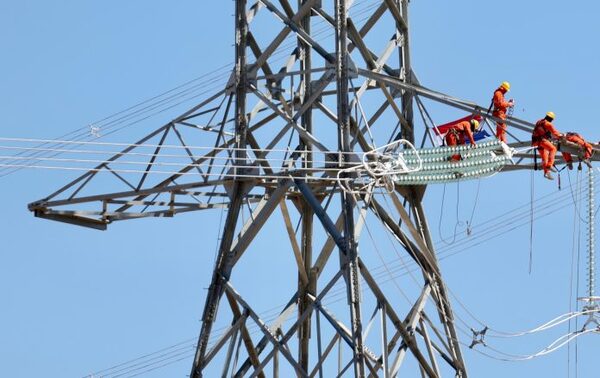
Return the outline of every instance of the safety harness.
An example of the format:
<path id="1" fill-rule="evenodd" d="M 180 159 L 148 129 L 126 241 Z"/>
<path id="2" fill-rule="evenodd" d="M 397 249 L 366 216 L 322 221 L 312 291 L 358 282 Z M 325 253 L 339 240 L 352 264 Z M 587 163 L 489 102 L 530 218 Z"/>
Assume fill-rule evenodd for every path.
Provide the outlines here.
<path id="1" fill-rule="evenodd" d="M 455 127 L 453 127 L 449 129 L 448 133 L 452 134 L 454 136 L 459 140 L 460 140 L 461 134 Z"/>
<path id="2" fill-rule="evenodd" d="M 502 113 L 506 114 L 509 110 L 509 108 L 497 107 L 494 101 L 495 96 L 495 92 L 500 91 L 500 88 L 498 88 L 494 93 L 494 95 L 491 102 L 490 109 L 493 107 L 492 115 L 496 116 L 497 118 Z M 502 93 L 502 96 L 504 96 L 504 93 L 500 92 Z"/>
<path id="3" fill-rule="evenodd" d="M 532 144 L 541 142 L 544 138 L 549 140 L 553 137 L 552 136 L 551 132 L 547 130 L 544 126 L 544 125 L 546 121 L 547 120 L 543 119 L 539 121 L 538 121 L 535 126 L 532 133 Z"/>

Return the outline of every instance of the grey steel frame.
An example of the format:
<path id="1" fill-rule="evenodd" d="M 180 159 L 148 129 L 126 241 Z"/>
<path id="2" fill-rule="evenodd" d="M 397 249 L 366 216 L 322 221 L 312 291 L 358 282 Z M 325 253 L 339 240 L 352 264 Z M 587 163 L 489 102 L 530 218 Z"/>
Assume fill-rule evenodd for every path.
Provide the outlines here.
<path id="1" fill-rule="evenodd" d="M 399 187 L 389 196 L 397 214 L 391 213 L 375 196 L 362 196 L 365 206 L 327 180 L 328 170 L 348 168 L 354 148 L 367 152 L 372 148 L 357 118 L 351 114 L 350 92 L 359 97 L 370 91 L 379 91 L 386 99 L 368 121 L 374 125 L 385 111 L 391 110 L 400 124 L 399 132 L 391 137 L 415 140 L 413 107 L 415 100 L 421 112 L 423 98 L 495 120 L 483 107 L 420 86 L 410 63 L 408 0 L 384 0 L 371 13 L 360 29 L 348 12 L 351 1 L 333 0 L 333 17 L 319 0 L 299 0 L 296 8 L 287 0 L 259 0 L 249 8 L 245 0 L 235 1 L 235 69 L 227 87 L 47 197 L 28 206 L 35 216 L 103 230 L 113 221 L 151 217 L 169 217 L 186 212 L 221 207 L 228 209 L 214 270 L 205 303 L 200 334 L 190 376 L 200 378 L 211 365 L 220 364 L 223 376 L 266 376 L 265 368 L 271 364 L 274 376 L 278 376 L 281 356 L 299 377 L 325 376 L 323 365 L 334 357 L 333 349 L 344 345 L 351 350 L 351 359 L 344 365 L 338 355 L 338 376 L 352 369 L 354 377 L 396 377 L 407 356 L 413 356 L 421 376 L 438 377 L 448 370 L 460 378 L 467 375 L 451 307 L 422 204 L 426 186 Z M 272 325 L 267 325 L 243 296 L 234 289 L 231 280 L 235 266 L 278 207 L 285 223 L 297 269 L 297 289 Z M 365 221 L 354 215 L 371 211 L 417 264 L 423 278 L 423 286 L 411 309 L 402 318 L 361 258 L 357 240 Z M 190 163 L 166 179 L 153 184 L 147 182 L 167 136 L 175 135 L 190 158 Z M 142 177 L 135 183 L 125 178 L 112 167 L 120 159 L 156 137 L 159 141 Z M 210 114 L 211 122 L 220 115 L 214 149 L 197 157 L 183 136 L 182 127 L 202 132 L 193 120 Z M 366 345 L 361 296 L 361 281 L 374 296 L 380 323 L 381 354 L 377 355 Z M 262 8 L 267 10 L 285 25 L 263 50 L 248 26 Z M 300 168 L 270 166 L 267 155 L 291 129 L 298 135 L 298 143 L 289 156 Z M 367 45 L 366 35 L 385 15 L 393 18 L 393 36 L 383 54 L 376 55 Z M 345 282 L 350 324 L 346 326 L 322 302 L 340 279 Z M 337 149 L 330 150 L 316 137 L 315 110 L 337 124 Z M 106 172 L 126 186 L 123 191 L 83 196 L 78 194 L 96 180 L 99 172 Z M 287 63 L 275 74 L 268 60 L 289 34 L 297 37 L 297 45 Z M 335 54 L 331 53 L 313 37 L 312 18 L 321 17 L 334 30 Z M 285 122 L 280 131 L 263 145 L 255 135 L 264 127 L 278 120 Z M 321 276 L 336 246 L 339 251 L 339 270 L 325 282 Z M 523 153 L 505 170 L 532 169 L 532 153 Z M 214 178 L 216 156 L 227 151 L 231 168 Z M 215 320 L 229 306 L 230 326 L 215 337 Z M 314 256 L 314 230 L 321 226 L 328 237 L 318 256 Z M 323 200 L 339 194 L 341 213 L 333 218 Z M 289 100 L 284 97 L 280 82 L 296 78 L 300 81 Z M 293 226 L 287 201 L 294 204 L 300 218 L 300 243 Z M 516 130 L 531 132 L 533 124 L 512 117 L 506 122 Z M 343 157 L 320 168 L 314 163 L 315 153 Z M 254 204 L 250 218 L 240 228 L 240 212 Z M 100 204 L 99 210 L 65 210 L 66 207 Z M 321 330 L 328 325 L 334 334 L 324 346 Z M 398 69 L 387 65 L 393 52 L 398 51 Z M 261 337 L 257 340 L 248 332 L 250 323 L 258 327 Z M 236 356 L 243 344 L 247 358 L 238 365 Z M 363 68 L 350 59 L 355 50 L 364 61 Z M 195 170 L 200 180 L 178 183 Z M 248 98 L 255 98 L 261 104 L 248 112 Z M 335 109 L 330 109 L 323 98 L 335 95 Z M 366 79 L 360 87 L 353 87 L 351 76 Z M 293 355 L 289 346 L 293 337 L 297 338 L 297 355 Z M 427 314 L 435 311 L 442 331 L 434 325 L 435 318 Z M 265 81 L 268 92 L 260 91 L 257 82 Z M 293 312 L 297 313 L 296 320 L 283 326 Z M 529 143 L 516 141 L 510 145 L 521 148 Z M 576 153 L 576 147 L 564 144 L 562 148 Z M 234 136 L 224 129 L 233 122 Z M 249 65 L 247 53 L 251 51 L 255 59 Z M 255 159 L 250 159 L 245 148 L 250 147 Z M 310 344 L 316 331 L 317 347 Z M 300 71 L 289 70 L 297 61 Z M 424 130 L 422 146 L 430 130 Z M 313 80 L 314 73 L 321 73 L 319 80 Z M 427 309 L 426 303 L 433 303 L 433 309 Z M 315 63 L 317 56 L 325 66 Z M 234 107 L 233 121 L 229 115 Z"/>

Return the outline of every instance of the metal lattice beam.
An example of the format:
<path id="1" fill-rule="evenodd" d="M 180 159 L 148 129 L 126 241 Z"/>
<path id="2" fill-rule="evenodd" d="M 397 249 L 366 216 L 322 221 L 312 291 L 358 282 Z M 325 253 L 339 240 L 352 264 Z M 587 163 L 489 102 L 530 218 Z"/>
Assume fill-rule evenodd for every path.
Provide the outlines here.
<path id="1" fill-rule="evenodd" d="M 244 0 L 235 1 L 236 63 L 230 80 L 223 89 L 40 201 L 33 202 L 28 207 L 38 217 L 104 230 L 111 222 L 148 217 L 171 217 L 181 213 L 226 207 L 227 215 L 206 300 L 198 344 L 190 376 L 282 376 L 321 377 L 351 374 L 357 377 L 394 377 L 402 374 L 404 366 L 415 366 L 418 372 L 431 377 L 446 375 L 467 376 L 449 299 L 422 203 L 426 186 L 396 186 L 394 193 L 367 192 L 356 196 L 339 189 L 336 173 L 355 164 L 366 151 L 400 137 L 414 142 L 417 137 L 434 142 L 427 125 L 426 100 L 495 120 L 482 106 L 420 86 L 411 64 L 408 10 L 408 0 L 384 0 L 372 7 L 360 7 L 361 2 L 336 0 L 260 1 L 250 5 Z M 252 262 L 253 245 L 278 218 L 280 231 L 289 245 L 272 247 L 290 257 L 289 297 L 274 319 L 264 319 L 241 289 L 253 284 L 236 277 L 236 268 Z M 362 243 L 364 231 L 376 226 L 418 267 L 417 288 L 407 295 L 407 304 L 401 305 L 372 270 L 372 252 Z M 535 168 L 531 151 L 519 151 L 505 171 Z M 534 124 L 511 116 L 506 122 L 516 135 L 527 141 Z M 131 155 L 147 157 L 139 174 L 124 173 L 118 166 Z M 185 160 L 177 165 L 162 159 L 177 147 Z M 415 103 L 424 120 L 425 128 L 415 124 Z M 392 37 L 386 41 L 369 38 L 375 30 Z M 579 147 L 565 142 L 560 149 L 577 154 Z M 339 287 L 346 302 L 341 306 L 334 300 Z M 529 143 L 517 140 L 509 145 L 517 149 L 528 147 Z M 254 32 L 253 21 L 261 21 L 261 33 Z"/>

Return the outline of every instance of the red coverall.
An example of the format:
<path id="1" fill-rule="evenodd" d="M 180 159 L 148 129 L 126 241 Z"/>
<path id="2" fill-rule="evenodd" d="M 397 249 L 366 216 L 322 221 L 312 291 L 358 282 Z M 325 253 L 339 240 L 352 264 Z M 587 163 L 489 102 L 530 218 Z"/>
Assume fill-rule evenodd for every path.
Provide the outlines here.
<path id="1" fill-rule="evenodd" d="M 471 126 L 470 121 L 463 121 L 448 129 L 448 131 L 445 137 L 447 147 L 448 146 L 454 146 L 461 145 L 465 144 L 465 138 L 468 138 L 472 146 L 476 144 L 471 130 Z M 462 157 L 458 154 L 452 156 L 452 161 L 459 161 Z"/>
<path id="2" fill-rule="evenodd" d="M 494 92 L 493 99 L 493 103 L 494 109 L 492 115 L 501 119 L 505 120 L 507 116 L 507 110 L 510 106 L 509 102 L 505 100 L 504 94 L 508 91 L 501 87 Z M 496 132 L 496 136 L 501 142 L 506 142 L 506 124 L 502 122 L 496 122 L 497 127 Z"/>
<path id="3" fill-rule="evenodd" d="M 584 140 L 582 136 L 577 133 L 571 132 L 567 132 L 565 136 L 566 140 L 577 144 L 580 146 L 584 154 L 583 158 L 587 160 L 591 158 L 593 150 L 592 145 Z M 572 162 L 572 155 L 567 152 L 561 152 L 566 162 Z"/>
<path id="4" fill-rule="evenodd" d="M 532 134 L 532 145 L 537 147 L 542 160 L 542 166 L 545 174 L 549 172 L 551 168 L 554 164 L 554 160 L 557 149 L 550 140 L 553 138 L 560 138 L 561 134 L 555 129 L 551 122 L 547 121 L 545 118 L 536 122 L 536 125 Z"/>

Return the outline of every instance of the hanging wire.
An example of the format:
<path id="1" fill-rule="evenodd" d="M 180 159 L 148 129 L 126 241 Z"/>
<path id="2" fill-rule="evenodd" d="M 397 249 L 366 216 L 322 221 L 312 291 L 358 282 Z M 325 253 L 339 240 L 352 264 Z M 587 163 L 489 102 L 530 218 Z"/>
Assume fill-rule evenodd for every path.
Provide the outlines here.
<path id="1" fill-rule="evenodd" d="M 527 355 L 519 355 L 509 354 L 492 347 L 488 346 L 486 348 L 491 350 L 496 353 L 506 357 L 496 357 L 477 349 L 473 349 L 478 353 L 490 358 L 501 361 L 510 362 L 514 362 L 527 361 L 547 355 L 558 350 L 581 336 L 591 333 L 597 333 L 597 331 L 593 329 L 589 329 L 584 331 L 563 335 L 541 350 L 535 353 Z M 463 344 L 465 346 L 469 345 Z"/>
<path id="2" fill-rule="evenodd" d="M 219 72 L 225 68 L 230 69 L 231 64 L 226 64 L 214 70 L 195 78 L 188 81 L 167 91 L 136 104 L 118 112 L 114 113 L 99 120 L 92 122 L 90 125 L 95 125 L 100 127 L 100 129 L 105 126 L 110 125 L 110 123 L 105 123 L 116 117 L 121 116 L 141 106 L 160 98 L 167 94 L 171 93 L 201 79 Z M 87 134 L 87 130 L 89 125 L 73 130 L 57 138 L 58 139 L 65 139 L 71 136 L 76 134 L 81 136 L 80 132 L 85 131 L 83 135 Z"/>
<path id="3" fill-rule="evenodd" d="M 268 149 L 245 147 L 235 148 L 237 147 L 220 147 L 198 146 L 188 146 L 164 144 L 153 144 L 141 143 L 143 144 L 131 143 L 105 142 L 79 141 L 67 140 L 55 140 L 32 138 L 16 138 L 0 137 L 0 141 L 11 142 L 21 142 L 25 143 L 36 142 L 67 144 L 110 147 L 134 147 L 155 148 L 159 147 L 165 149 L 179 149 L 202 150 L 229 151 L 253 151 L 262 152 L 266 151 L 271 152 L 286 152 L 288 149 L 278 149 L 274 148 Z M 356 152 L 349 152 L 335 151 L 335 155 L 344 154 L 352 155 Z"/>
<path id="4" fill-rule="evenodd" d="M 362 212 L 359 212 L 361 218 L 368 235 L 373 247 L 375 250 L 381 263 L 381 266 L 383 266 L 389 278 L 393 283 L 397 290 L 410 306 L 412 304 L 410 299 L 406 293 L 402 290 L 396 279 L 390 270 L 383 256 L 383 254 L 380 250 L 377 245 L 376 239 L 371 231 L 365 216 Z M 369 205 L 367 201 L 367 196 L 363 196 L 362 199 L 365 207 L 369 209 Z M 351 194 L 353 196 L 356 203 L 359 203 L 355 195 Z"/>
<path id="5" fill-rule="evenodd" d="M 360 111 L 360 119 L 358 115 L 354 118 L 359 119 L 359 122 L 364 122 L 365 127 L 371 141 L 371 145 L 372 149 L 378 149 L 374 138 L 372 134 L 368 119 L 363 109 L 355 87 L 352 79 L 350 79 L 351 86 L 354 97 L 351 106 L 354 105 L 357 112 Z M 360 123 L 356 126 L 360 129 Z"/>
<path id="6" fill-rule="evenodd" d="M 530 170 L 530 222 L 529 245 L 529 274 L 531 275 L 532 270 L 533 258 L 533 252 L 534 220 L 534 200 L 535 196 L 534 177 L 534 170 Z"/>
<path id="7" fill-rule="evenodd" d="M 580 294 L 579 292 L 580 272 L 581 248 L 581 225 L 578 230 L 577 243 L 577 260 L 576 283 L 576 298 L 579 298 Z M 575 356 L 576 376 L 578 376 L 578 341 L 576 338 L 575 343 Z M 575 329 L 579 329 L 579 318 L 575 318 Z M 583 195 L 580 193 L 579 201 L 580 205 L 583 199 Z M 576 305 L 576 310 L 580 309 L 579 308 L 579 303 L 577 300 Z"/>
<path id="8" fill-rule="evenodd" d="M 412 272 L 417 269 L 410 269 L 407 273 L 409 274 L 417 286 L 420 286 L 418 281 Z M 445 314 L 446 311 L 442 308 L 442 304 L 434 300 L 434 302 L 439 312 Z M 391 206 L 387 200 L 387 196 L 383 195 L 382 197 L 387 208 L 387 211 L 391 213 Z M 422 271 L 426 271 L 425 267 L 421 263 L 418 259 L 414 259 L 415 263 Z M 398 257 L 401 259 L 401 255 L 397 249 L 396 243 L 391 243 Z M 464 333 L 469 333 L 466 331 L 455 323 L 455 327 Z M 438 298 L 447 305 L 450 306 L 445 297 Z M 459 320 L 467 326 L 467 328 L 471 329 L 466 322 L 459 318 Z M 377 214 L 377 211 L 374 207 L 374 210 Z M 385 234 L 389 237 L 388 233 Z"/>
<path id="9" fill-rule="evenodd" d="M 147 119 L 151 117 L 159 114 L 175 106 L 179 105 L 179 103 L 168 108 L 162 109 L 156 112 L 144 117 L 128 123 L 116 129 L 109 132 L 103 132 L 117 126 L 122 125 L 124 121 L 115 122 L 100 130 L 102 133 L 102 138 L 115 133 L 127 127 L 134 125 Z M 95 139 L 95 137 L 87 132 L 73 135 L 70 133 L 64 135 L 67 136 L 71 135 L 71 139 L 75 141 L 82 141 Z M 50 147 L 59 147 L 63 145 L 59 143 L 57 144 L 50 140 L 43 141 L 39 141 L 42 143 L 36 146 L 41 147 L 50 144 Z M 6 176 L 14 172 L 18 171 L 18 169 L 8 170 L 0 170 L 0 177 Z M 35 152 L 25 156 L 39 156 L 39 152 Z M 214 91 L 211 88 L 210 91 Z"/>
<path id="10" fill-rule="evenodd" d="M 389 276 L 389 272 L 386 267 L 386 270 L 388 273 Z M 458 212 L 457 214 L 457 221 L 458 219 Z M 458 205 L 457 204 L 457 206 L 458 206 Z M 457 208 L 457 210 L 458 210 L 458 209 Z M 136 375 L 137 375 L 137 374 L 136 373 Z"/>
<path id="11" fill-rule="evenodd" d="M 469 315 L 479 323 L 483 325 L 484 325 L 480 320 L 473 316 L 473 315 L 460 301 L 460 299 L 456 298 L 461 306 L 466 310 Z M 513 223 L 512 221 L 508 220 L 509 221 L 500 219 L 499 222 L 504 222 Z M 452 255 L 453 254 L 444 254 L 442 258 L 448 257 Z M 550 213 L 556 212 L 557 211 L 561 209 L 559 208 L 557 209 L 553 209 Z M 489 228 L 493 229 L 496 228 L 496 225 L 493 225 Z M 549 202 L 551 202 L 555 201 L 550 198 L 548 198 Z M 504 234 L 504 231 L 500 230 L 500 234 Z M 542 214 L 541 218 L 545 214 Z M 470 247 L 466 247 L 465 249 L 469 248 Z M 544 209 L 542 206 L 542 210 Z"/>
<path id="12" fill-rule="evenodd" d="M 467 234 L 469 237 L 472 233 L 472 231 L 473 221 L 474 217 L 479 198 L 481 182 L 481 178 L 478 178 L 477 183 L 476 195 L 475 198 L 470 218 L 468 222 L 467 223 Z"/>
<path id="13" fill-rule="evenodd" d="M 438 224 L 438 232 L 440 240 L 447 246 L 452 245 L 456 242 L 458 233 L 458 227 L 460 226 L 459 213 L 460 200 L 459 181 L 457 184 L 457 191 L 456 210 L 455 208 L 456 214 L 456 218 L 451 242 L 446 240 L 442 235 L 441 227 L 443 222 L 444 207 L 445 199 L 446 188 L 446 184 L 444 182 L 442 197 L 440 213 Z"/>
<path id="14" fill-rule="evenodd" d="M 580 198 L 579 182 L 580 174 L 577 175 L 577 191 L 574 195 L 571 183 L 570 174 L 569 175 L 569 185 L 572 199 L 573 199 L 574 208 L 573 215 L 573 233 L 572 237 L 571 260 L 570 278 L 569 297 L 569 312 L 573 311 L 573 303 L 575 306 L 575 311 L 578 311 L 577 296 L 573 301 L 574 285 L 578 285 L 578 281 L 574 282 L 575 271 L 576 267 L 579 263 L 578 258 L 579 251 L 578 250 L 579 239 L 581 231 L 581 217 L 578 208 L 578 198 Z M 571 345 L 569 342 L 567 353 L 567 362 L 568 376 L 570 377 L 571 370 L 570 365 L 571 349 Z M 568 323 L 568 333 L 572 332 L 573 322 L 571 318 Z M 575 325 L 577 323 L 578 318 L 575 318 Z"/>
<path id="15" fill-rule="evenodd" d="M 570 327 L 567 335 L 562 336 L 547 347 L 535 354 L 524 356 L 511 356 L 510 360 L 525 360 L 535 358 L 553 352 L 575 340 L 584 333 L 594 332 L 599 333 L 598 329 L 583 330 L 574 332 L 570 332 Z M 578 319 L 582 315 L 597 313 L 596 309 L 586 311 L 573 313 L 562 315 L 539 327 L 532 330 L 516 334 L 506 335 L 501 335 L 499 336 L 513 337 L 542 331 L 551 328 L 568 321 L 570 326 L 570 320 L 574 318 Z M 589 188 L 593 188 L 591 184 Z"/>
<path id="16" fill-rule="evenodd" d="M 201 163 L 173 162 L 141 161 L 119 160 L 110 161 L 95 159 L 52 158 L 34 158 L 35 160 L 44 161 L 68 163 L 93 163 L 103 165 L 141 165 L 151 167 L 155 166 L 178 167 L 201 167 L 210 165 L 217 168 L 221 167 L 234 168 L 247 168 L 261 162 L 273 163 L 280 162 L 286 162 L 286 159 L 254 159 L 250 165 L 236 165 L 232 163 L 228 164 L 214 163 L 205 162 Z M 286 169 L 284 164 L 283 171 L 292 170 L 306 172 L 337 172 L 340 170 L 336 168 L 318 167 L 302 167 L 291 169 L 292 168 Z M 21 159 L 0 155 L 0 158 L 4 158 L 8 160 L 17 159 Z M 221 157 L 218 159 L 213 160 L 231 160 L 227 157 Z M 181 157 L 189 159 L 189 156 L 181 156 Z"/>
<path id="17" fill-rule="evenodd" d="M 391 274 L 395 277 L 399 277 L 409 273 L 416 283 L 417 280 L 413 273 L 414 269 L 409 267 L 409 266 L 404 260 L 401 253 L 398 251 L 395 243 L 392 243 L 395 251 L 398 256 L 398 260 L 401 260 L 402 268 L 399 274 L 398 269 L 394 268 L 387 268 L 385 272 L 377 274 L 374 274 L 374 277 L 380 279 L 382 275 L 387 275 Z M 267 313 L 262 313 L 261 317 L 270 321 L 274 320 L 278 316 L 279 310 L 282 306 L 276 306 L 265 312 Z M 342 287 L 341 295 L 337 301 L 343 300 L 345 293 Z M 189 352 L 183 359 L 193 356 L 193 352 Z M 440 255 L 440 260 L 445 258 L 450 257 L 449 255 Z M 214 339 L 215 341 L 218 337 L 217 333 L 220 331 L 216 329 Z M 548 202 L 555 202 L 554 198 L 547 198 Z M 512 210 L 513 213 L 523 207 L 521 206 Z M 476 352 L 481 354 L 482 352 L 476 349 Z M 388 238 L 390 233 L 385 233 Z M 195 344 L 189 344 L 194 348 Z M 376 268 L 371 271 L 377 270 L 377 266 Z M 182 356 L 178 355 L 173 358 Z M 190 342 L 196 339 L 191 339 Z M 577 338 L 574 342 L 577 343 Z M 462 345 L 469 346 L 463 343 Z M 251 331 L 252 335 L 255 333 Z M 224 327 L 221 331 L 225 329 Z M 576 320 L 579 318 L 575 318 Z"/>
<path id="18" fill-rule="evenodd" d="M 523 206 L 510 210 L 498 216 L 477 225 L 478 234 L 471 238 L 463 238 L 459 240 L 460 250 L 466 249 L 466 244 L 470 244 L 469 248 L 480 244 L 485 241 L 490 240 L 500 235 L 529 223 L 529 220 L 523 222 L 524 216 L 528 218 L 529 210 L 527 204 Z M 569 203 L 565 201 L 570 194 L 561 192 L 556 191 L 533 201 L 537 204 L 538 220 L 561 209 L 569 207 Z M 438 249 L 438 253 L 447 253 L 454 249 L 458 249 L 458 245 L 442 247 Z M 596 183 L 600 182 L 597 179 Z"/>
<path id="19" fill-rule="evenodd" d="M 108 155 L 112 156 L 119 155 L 119 158 L 123 156 L 157 157 L 166 158 L 181 158 L 186 160 L 190 160 L 190 155 L 181 153 L 179 154 L 170 154 L 161 152 L 157 153 L 149 153 L 129 151 L 128 152 L 109 150 L 102 150 L 78 149 L 74 150 L 66 149 L 39 148 L 31 147 L 24 147 L 4 146 L 0 145 L 0 150 L 31 150 L 65 152 L 76 154 Z M 265 161 L 266 162 L 289 162 L 287 155 L 281 158 L 275 157 L 264 158 L 256 157 L 252 159 L 255 162 Z M 46 160 L 46 157 L 18 157 L 14 155 L 8 155 L 3 158 L 14 161 L 29 160 Z M 207 150 L 210 149 L 217 153 L 224 151 L 231 152 L 236 148 L 222 148 L 206 147 Z M 248 152 L 256 152 L 263 151 L 265 155 L 271 152 L 281 152 L 278 150 L 274 150 L 262 149 L 258 150 L 248 149 L 241 149 Z M 331 162 L 324 158 L 320 160 L 304 160 L 310 163 L 317 164 L 327 164 Z M 221 160 L 219 159 L 229 160 L 230 156 L 224 156 L 214 155 L 210 157 L 213 160 Z M 140 149 L 153 146 L 143 144 L 139 146 Z M 328 154 L 317 151 L 313 151 L 313 154 Z M 186 152 L 186 146 L 182 146 L 181 152 Z M 199 147 L 189 146 L 188 149 Z M 355 155 L 361 155 L 358 151 Z M 195 157 L 200 159 L 200 156 Z M 113 161 L 118 162 L 118 160 Z"/>
<path id="20" fill-rule="evenodd" d="M 577 199 L 575 195 L 574 194 L 572 186 L 571 176 L 569 171 L 567 171 L 567 175 L 569 183 L 569 191 L 571 195 L 571 199 L 577 216 L 578 216 L 580 222 L 587 224 L 589 222 L 583 217 L 582 217 L 580 209 L 580 204 L 577 203 Z M 576 182 L 575 184 L 578 191 L 580 191 L 581 186 L 582 182 L 581 177 L 581 172 L 583 171 L 578 170 L 576 176 Z"/>
<path id="21" fill-rule="evenodd" d="M 405 270 L 407 272 L 411 272 L 411 271 L 406 265 Z M 479 350 L 476 350 L 477 353 L 483 354 L 485 353 Z M 384 274 L 389 274 L 390 271 L 391 272 L 393 273 L 393 270 L 390 269 L 389 272 L 387 272 L 384 272 Z M 498 359 L 500 359 L 494 356 L 489 356 L 491 358 Z M 575 338 L 575 345 L 577 345 L 577 338 Z M 342 294 L 341 298 L 343 299 L 344 298 L 343 293 L 344 295 L 343 291 Z M 559 210 L 561 209 L 554 209 L 554 212 Z M 503 360 L 507 360 L 511 361 L 513 360 L 507 359 L 501 359 Z M 444 258 L 445 258 L 449 256 L 447 255 L 445 256 L 441 257 Z M 462 345 L 468 346 L 466 344 L 462 343 Z M 278 309 L 280 307 L 275 307 L 275 309 Z M 512 211 L 518 210 L 518 208 L 514 210 Z M 387 232 L 386 235 L 388 235 L 389 236 Z M 575 318 L 576 320 L 579 318 Z M 190 356 L 192 355 L 194 354 L 190 354 Z M 403 273 L 406 274 L 408 273 Z"/>
<path id="22" fill-rule="evenodd" d="M 224 174 L 218 173 L 205 173 L 174 171 L 153 170 L 117 169 L 111 169 L 110 171 L 102 168 L 84 168 L 34 165 L 12 164 L 0 164 L 0 167 L 27 168 L 36 169 L 74 171 L 95 172 L 101 172 L 110 173 L 111 171 L 117 173 L 138 173 L 158 175 L 196 176 L 201 176 L 203 177 L 210 176 L 233 179 L 237 178 L 256 179 L 266 179 L 279 180 L 288 176 L 291 172 L 286 172 L 279 175 L 266 175 L 246 174 L 233 172 Z M 297 178 L 304 181 L 339 182 L 339 179 L 335 178 L 308 176 L 302 176 Z M 236 168 L 249 168 L 246 166 L 239 166 Z"/>
<path id="23" fill-rule="evenodd" d="M 171 94 L 175 91 L 183 88 L 187 85 L 198 80 L 219 72 L 221 70 L 233 67 L 233 63 L 229 63 L 210 72 L 165 92 L 119 112 L 115 113 L 96 122 L 77 129 L 66 134 L 56 139 L 61 139 L 71 136 L 78 140 L 86 140 L 97 138 L 88 131 L 89 126 L 93 126 L 99 129 L 103 137 L 113 134 L 125 128 L 136 124 L 210 92 L 213 92 L 218 87 L 222 86 L 227 82 L 221 81 L 229 76 L 229 72 L 223 73 L 216 77 L 197 84 L 192 88 L 204 88 L 208 85 L 217 83 L 216 87 L 204 91 L 199 94 L 194 94 L 175 104 L 170 104 L 175 99 L 179 99 L 190 94 L 190 89 Z M 290 37 L 287 44 L 282 43 L 271 56 L 273 57 L 278 56 L 285 52 L 298 43 L 294 38 Z M 362 15 L 377 7 L 381 0 L 377 0 L 375 3 L 362 8 L 356 7 L 355 16 Z M 0 168 L 0 178 L 18 171 L 24 167 L 8 167 Z M 125 123 L 133 118 L 133 116 L 146 114 L 157 109 L 157 111 L 149 115 L 131 122 Z M 319 30 L 315 30 L 313 34 L 316 37 L 331 29 L 327 26 Z M 357 19 L 357 22 L 363 21 L 369 17 L 367 16 Z M 123 124 L 126 124 L 118 128 L 107 133 L 110 129 Z M 171 95 L 165 99 L 158 99 L 167 94 Z M 32 156 L 39 156 L 38 152 L 34 152 Z M 149 105 L 148 104 L 155 100 L 159 101 Z M 145 107 L 135 110 L 142 105 L 146 105 Z M 168 107 L 159 107 L 170 103 Z M 321 19 L 317 24 L 325 22 Z M 274 63 L 282 59 L 274 59 Z M 122 116 L 116 119 L 112 119 L 118 116 Z M 351 9 L 357 4 L 353 4 Z"/>

